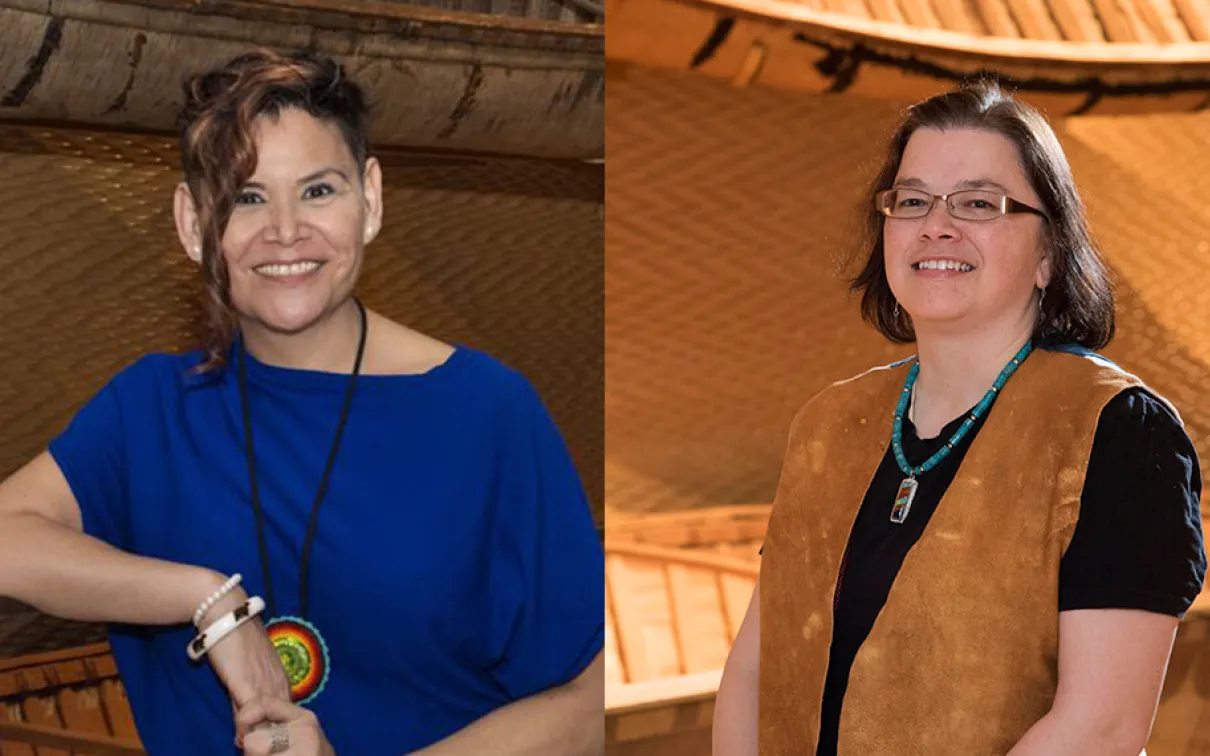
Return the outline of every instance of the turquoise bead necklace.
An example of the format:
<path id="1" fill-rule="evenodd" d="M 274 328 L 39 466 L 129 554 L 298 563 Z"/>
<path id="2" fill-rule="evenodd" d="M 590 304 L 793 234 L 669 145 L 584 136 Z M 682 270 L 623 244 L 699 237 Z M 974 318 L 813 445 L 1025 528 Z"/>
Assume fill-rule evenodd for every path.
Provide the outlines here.
<path id="1" fill-rule="evenodd" d="M 968 433 L 975 423 L 985 414 L 999 392 L 1011 376 L 1032 351 L 1032 341 L 1028 341 L 1003 369 L 991 388 L 941 449 L 919 466 L 913 467 L 909 465 L 903 450 L 902 441 L 903 418 L 913 396 L 913 391 L 920 367 L 918 358 L 909 371 L 895 412 L 892 439 L 893 452 L 898 466 L 906 477 L 899 487 L 890 517 L 892 522 L 899 524 L 904 522 L 909 512 L 916 493 L 918 484 L 916 477 L 934 468 L 944 460 Z"/>

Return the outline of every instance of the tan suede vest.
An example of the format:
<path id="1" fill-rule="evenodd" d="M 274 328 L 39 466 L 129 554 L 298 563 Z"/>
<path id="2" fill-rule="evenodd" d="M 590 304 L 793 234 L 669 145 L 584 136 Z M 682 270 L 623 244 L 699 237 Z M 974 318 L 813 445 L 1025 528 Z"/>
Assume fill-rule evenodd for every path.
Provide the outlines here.
<path id="1" fill-rule="evenodd" d="M 1098 359 L 1038 349 L 1009 379 L 917 545 L 910 551 L 870 635 L 856 657 L 843 706 L 839 740 L 839 756 L 1004 755 L 1051 706 L 1057 685 L 1059 566 L 1076 524 L 1086 469 L 1101 410 L 1114 395 L 1142 381 Z M 761 756 L 813 756 L 818 740 L 821 701 L 832 633 L 832 604 L 840 564 L 856 514 L 891 438 L 893 413 L 910 365 L 879 368 L 831 387 L 809 401 L 794 421 L 763 552 L 760 595 L 761 609 L 759 735 Z"/>

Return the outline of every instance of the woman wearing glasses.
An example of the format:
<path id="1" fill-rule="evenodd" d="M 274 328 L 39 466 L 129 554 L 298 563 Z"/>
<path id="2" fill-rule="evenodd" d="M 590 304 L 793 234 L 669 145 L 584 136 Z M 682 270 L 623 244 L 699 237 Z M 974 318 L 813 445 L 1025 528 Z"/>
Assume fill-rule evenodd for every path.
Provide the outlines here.
<path id="1" fill-rule="evenodd" d="M 916 356 L 834 385 L 808 402 L 794 421 L 765 545 L 760 580 L 726 667 L 716 709 L 714 756 L 816 754 L 1139 754 L 1148 738 L 1177 624 L 1200 590 L 1207 569 L 1199 514 L 1200 464 L 1176 410 L 1132 375 L 1096 354 L 1114 335 L 1113 297 L 1106 269 L 1093 245 L 1066 157 L 1044 117 L 984 81 L 921 103 L 908 111 L 868 197 L 866 264 L 854 281 L 864 317 L 893 343 L 916 343 Z"/>

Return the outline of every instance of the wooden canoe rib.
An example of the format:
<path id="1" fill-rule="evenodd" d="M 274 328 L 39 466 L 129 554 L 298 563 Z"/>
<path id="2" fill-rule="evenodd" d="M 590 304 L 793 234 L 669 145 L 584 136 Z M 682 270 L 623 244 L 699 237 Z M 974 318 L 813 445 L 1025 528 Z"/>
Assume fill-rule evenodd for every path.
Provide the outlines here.
<path id="1" fill-rule="evenodd" d="M 1159 2 L 1116 3 L 1109 0 L 1039 0 L 1027 3 L 992 0 L 975 4 L 959 2 L 794 2 L 780 0 L 609 0 L 610 27 L 607 57 L 613 62 L 697 72 L 742 86 L 757 85 L 798 92 L 837 93 L 913 102 L 949 89 L 964 79 L 993 71 L 1024 99 L 1055 115 L 1198 111 L 1210 107 L 1210 8 L 1203 3 Z"/>
<path id="2" fill-rule="evenodd" d="M 71 754 L 95 756 L 146 756 L 137 736 L 130 709 L 108 644 L 102 643 L 67 650 L 0 660 L 0 756 L 67 756 Z"/>
<path id="3" fill-rule="evenodd" d="M 747 609 L 759 567 L 755 558 L 767 521 L 769 507 L 736 507 L 646 517 L 609 523 L 606 541 L 606 752 L 613 756 L 708 754 L 714 697 L 729 649 Z"/>
<path id="4" fill-rule="evenodd" d="M 371 125 L 372 142 L 382 146 L 505 154 L 557 159 L 596 159 L 603 153 L 604 101 L 603 18 L 586 11 L 574 10 L 575 21 L 498 14 L 457 12 L 385 0 L 0 0 L 0 119 L 80 125 L 131 131 L 172 132 L 183 77 L 259 45 L 280 49 L 308 48 L 338 57 L 365 88 L 375 110 Z M 595 7 L 595 0 L 531 0 L 525 5 L 534 15 L 557 15 L 568 8 Z"/>

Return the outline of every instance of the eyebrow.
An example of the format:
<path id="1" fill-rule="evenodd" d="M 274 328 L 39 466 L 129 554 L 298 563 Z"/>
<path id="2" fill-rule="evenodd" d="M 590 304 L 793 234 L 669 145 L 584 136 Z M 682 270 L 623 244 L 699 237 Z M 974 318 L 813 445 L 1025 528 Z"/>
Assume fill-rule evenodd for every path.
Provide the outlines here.
<path id="1" fill-rule="evenodd" d="M 298 180 L 297 185 L 307 184 L 319 179 L 331 175 L 337 175 L 347 183 L 351 183 L 347 174 L 343 171 L 334 167 L 325 167 Z M 259 182 L 249 181 L 244 185 L 248 188 L 264 189 L 266 187 Z"/>
<path id="2" fill-rule="evenodd" d="M 966 189 L 978 189 L 991 188 L 996 189 L 1007 195 L 1011 194 L 1010 190 L 1002 184 L 993 180 L 985 178 L 962 180 L 957 185 L 955 191 Z M 900 186 L 914 188 L 925 189 L 925 182 L 918 178 L 914 177 L 909 177 L 895 182 L 894 186 Z"/>

